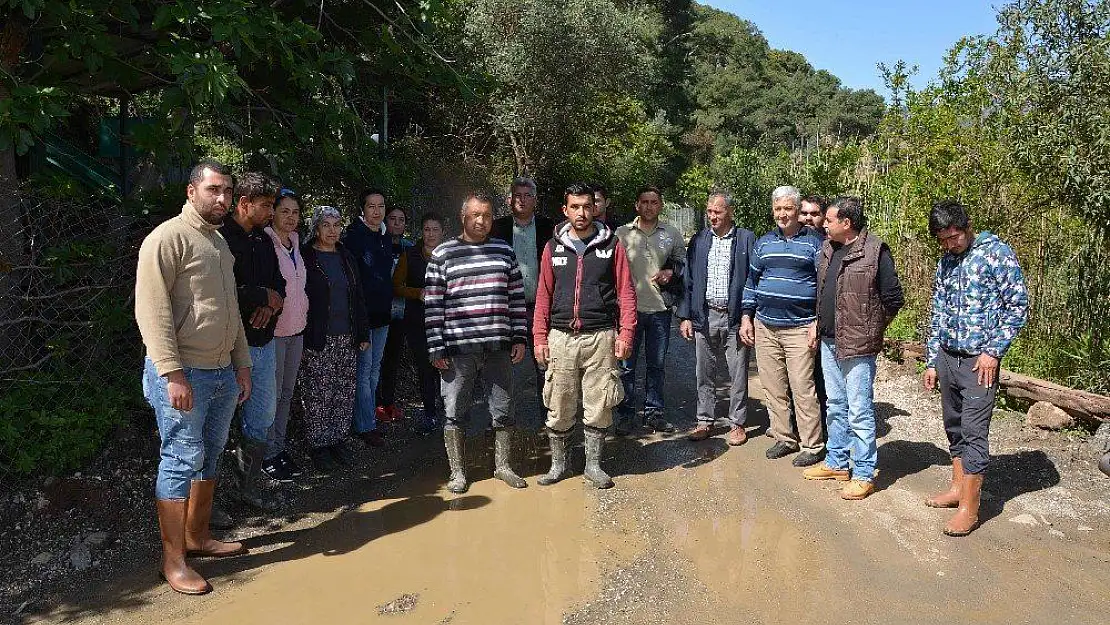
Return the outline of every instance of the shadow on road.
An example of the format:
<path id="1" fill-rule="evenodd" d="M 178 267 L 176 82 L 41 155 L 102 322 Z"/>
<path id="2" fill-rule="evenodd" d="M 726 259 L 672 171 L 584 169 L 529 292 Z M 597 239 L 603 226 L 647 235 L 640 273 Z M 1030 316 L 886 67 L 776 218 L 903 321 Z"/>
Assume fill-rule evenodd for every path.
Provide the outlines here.
<path id="1" fill-rule="evenodd" d="M 877 491 L 882 491 L 894 484 L 900 479 L 920 472 L 933 466 L 950 464 L 951 460 L 948 452 L 929 442 L 893 440 L 879 446 L 877 467 L 880 471 L 873 481 Z"/>
<path id="2" fill-rule="evenodd" d="M 980 513 L 980 522 L 985 522 L 1000 515 L 1009 501 L 1020 495 L 1045 489 L 1058 485 L 1061 477 L 1052 460 L 1042 450 L 1026 450 L 991 457 L 983 488 L 984 493 Z"/>

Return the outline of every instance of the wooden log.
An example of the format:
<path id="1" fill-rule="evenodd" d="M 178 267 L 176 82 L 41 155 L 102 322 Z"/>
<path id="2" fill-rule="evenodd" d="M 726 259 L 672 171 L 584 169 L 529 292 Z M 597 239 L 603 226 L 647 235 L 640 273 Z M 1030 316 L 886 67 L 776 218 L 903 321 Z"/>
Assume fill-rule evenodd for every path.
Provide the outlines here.
<path id="1" fill-rule="evenodd" d="M 1095 394 L 1071 388 L 1043 380 L 1011 372 L 1003 369 L 1000 374 L 999 385 L 1001 390 L 1012 397 L 1029 400 L 1034 402 L 1041 401 L 1049 402 L 1079 419 L 1092 423 L 1110 421 L 1110 397 Z M 925 347 L 919 343 L 903 341 L 888 341 L 888 346 L 900 348 L 904 358 L 924 359 Z"/>

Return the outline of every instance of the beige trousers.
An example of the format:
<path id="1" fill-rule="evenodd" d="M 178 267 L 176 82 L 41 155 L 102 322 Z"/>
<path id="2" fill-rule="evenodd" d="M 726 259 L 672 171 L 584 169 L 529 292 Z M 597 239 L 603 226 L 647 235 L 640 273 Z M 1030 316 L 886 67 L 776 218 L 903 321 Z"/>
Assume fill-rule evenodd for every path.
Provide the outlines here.
<path id="1" fill-rule="evenodd" d="M 544 404 L 548 409 L 547 427 L 554 432 L 566 432 L 573 427 L 580 400 L 583 408 L 583 425 L 604 430 L 612 424 L 612 409 L 624 399 L 624 392 L 613 350 L 616 337 L 616 330 L 605 330 L 593 332 L 571 333 L 552 329 L 548 338 L 550 353 L 543 391 Z"/>
<path id="2" fill-rule="evenodd" d="M 818 453 L 824 449 L 821 414 L 815 388 L 814 371 L 816 352 L 808 348 L 808 326 L 789 328 L 768 327 L 756 318 L 755 323 L 756 357 L 760 381 L 765 393 L 765 402 L 770 418 L 770 433 L 776 440 L 796 444 L 806 451 Z M 792 429 L 789 407 L 791 392 L 793 397 L 798 433 Z"/>

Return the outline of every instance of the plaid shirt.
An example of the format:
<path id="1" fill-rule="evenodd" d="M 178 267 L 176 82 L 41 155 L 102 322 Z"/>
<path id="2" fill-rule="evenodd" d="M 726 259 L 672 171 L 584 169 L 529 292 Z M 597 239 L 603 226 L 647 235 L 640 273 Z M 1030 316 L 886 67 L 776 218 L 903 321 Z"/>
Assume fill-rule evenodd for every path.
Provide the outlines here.
<path id="1" fill-rule="evenodd" d="M 722 237 L 712 233 L 712 242 L 708 257 L 708 265 L 706 295 L 706 301 L 712 304 L 727 305 L 729 295 L 728 291 L 730 279 L 732 244 L 737 229 L 733 226 L 727 234 Z"/>

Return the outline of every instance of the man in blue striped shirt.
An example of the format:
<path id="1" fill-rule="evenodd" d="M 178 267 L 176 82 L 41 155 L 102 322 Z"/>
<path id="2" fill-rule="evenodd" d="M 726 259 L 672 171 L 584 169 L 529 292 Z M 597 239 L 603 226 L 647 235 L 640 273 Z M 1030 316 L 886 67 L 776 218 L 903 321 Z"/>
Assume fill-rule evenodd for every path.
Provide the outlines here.
<path id="1" fill-rule="evenodd" d="M 773 215 L 776 227 L 756 241 L 750 258 L 751 262 L 743 296 L 743 315 L 740 332 L 743 343 L 756 348 L 757 363 L 770 417 L 770 433 L 777 441 L 765 454 L 771 460 L 801 451 L 792 463 L 800 467 L 815 464 L 824 457 L 823 425 L 815 389 L 814 372 L 816 337 L 817 268 L 823 241 L 815 232 L 800 223 L 801 193 L 794 186 L 780 186 L 772 194 Z M 795 406 L 797 432 L 792 428 L 789 407 L 791 395 Z"/>

